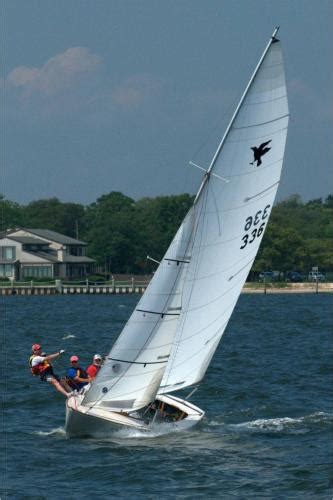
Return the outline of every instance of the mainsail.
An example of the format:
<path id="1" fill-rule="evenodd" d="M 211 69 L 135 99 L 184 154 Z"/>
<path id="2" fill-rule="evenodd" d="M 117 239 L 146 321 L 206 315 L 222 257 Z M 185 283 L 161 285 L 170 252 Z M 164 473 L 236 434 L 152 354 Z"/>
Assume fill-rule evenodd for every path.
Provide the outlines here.
<path id="1" fill-rule="evenodd" d="M 172 352 L 159 392 L 169 392 L 195 384 L 202 379 L 226 327 L 259 248 L 271 211 L 280 179 L 286 140 L 289 114 L 281 45 L 276 38 L 276 29 L 254 73 L 212 162 L 197 197 L 197 205 L 200 205 L 198 227 L 194 237 L 191 260 L 183 287 L 182 311 Z"/>
<path id="2" fill-rule="evenodd" d="M 251 79 L 205 176 L 194 203 L 179 229 L 148 287 L 107 358 L 106 362 L 83 400 L 83 404 L 103 406 L 115 410 L 127 411 L 142 408 L 153 400 L 158 392 L 170 392 L 196 383 L 202 379 L 227 324 L 256 255 L 269 218 L 280 178 L 288 125 L 288 107 L 281 49 L 275 30 Z"/>

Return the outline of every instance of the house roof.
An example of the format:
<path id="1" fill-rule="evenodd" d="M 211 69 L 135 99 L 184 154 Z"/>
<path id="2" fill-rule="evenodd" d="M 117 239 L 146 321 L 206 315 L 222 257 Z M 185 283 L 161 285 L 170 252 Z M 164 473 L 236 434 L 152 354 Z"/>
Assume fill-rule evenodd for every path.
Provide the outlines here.
<path id="1" fill-rule="evenodd" d="M 22 230 L 30 233 L 37 236 L 37 237 L 44 238 L 48 240 L 63 244 L 78 245 L 87 245 L 87 243 L 82 241 L 62 234 L 55 231 L 50 230 L 46 229 L 24 228 L 23 227 L 12 231 L 11 232 L 14 232 L 18 230 Z M 10 233 L 8 234 L 10 237 Z"/>
<path id="2" fill-rule="evenodd" d="M 51 254 L 47 252 L 39 251 L 29 251 L 25 250 L 25 252 L 31 255 L 36 256 L 49 261 L 49 262 L 56 263 L 60 262 L 57 256 Z M 28 262 L 24 262 L 25 265 Z M 22 264 L 22 261 L 21 262 Z"/>
<path id="3" fill-rule="evenodd" d="M 97 261 L 89 257 L 84 256 L 80 256 L 66 255 L 64 258 L 63 262 L 66 263 L 93 263 Z"/>
<path id="4" fill-rule="evenodd" d="M 47 244 L 46 243 L 45 241 L 40 239 L 41 238 L 37 238 L 25 236 L 7 235 L 7 237 L 15 241 L 19 242 L 23 244 L 43 245 Z"/>
<path id="5" fill-rule="evenodd" d="M 75 256 L 69 255 L 65 256 L 64 260 L 59 260 L 56 255 L 53 254 L 49 252 L 44 252 L 40 250 L 38 251 L 31 251 L 25 250 L 25 253 L 35 256 L 39 257 L 48 261 L 51 263 L 78 263 L 76 264 L 85 263 L 92 263 L 97 262 L 93 259 L 85 256 Z M 24 262 L 25 265 L 28 262 Z M 5 262 L 8 263 L 8 261 Z"/>

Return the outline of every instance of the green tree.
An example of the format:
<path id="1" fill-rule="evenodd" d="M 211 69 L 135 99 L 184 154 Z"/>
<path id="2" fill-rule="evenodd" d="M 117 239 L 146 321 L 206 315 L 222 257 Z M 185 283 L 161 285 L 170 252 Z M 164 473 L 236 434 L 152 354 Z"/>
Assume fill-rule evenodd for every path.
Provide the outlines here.
<path id="1" fill-rule="evenodd" d="M 302 270 L 302 261 L 305 255 L 305 248 L 303 239 L 295 229 L 285 228 L 271 223 L 268 227 L 264 237 L 264 240 L 252 270 L 257 271 L 271 270 L 283 272 L 290 270 Z"/>
<path id="2" fill-rule="evenodd" d="M 333 208 L 333 196 L 331 193 L 330 196 L 329 194 L 325 200 L 324 206 L 327 208 Z"/>
<path id="3" fill-rule="evenodd" d="M 56 198 L 51 198 L 49 199 L 43 199 L 31 202 L 24 208 L 24 226 L 31 228 L 40 228 L 53 230 L 75 238 L 78 232 L 79 238 L 85 231 L 85 210 L 84 205 L 72 203 L 63 203 Z"/>
<path id="4" fill-rule="evenodd" d="M 138 201 L 136 205 L 138 222 L 140 224 L 142 256 L 149 255 L 159 261 L 163 256 L 182 221 L 191 206 L 193 202 L 193 197 L 187 194 L 175 196 L 162 196 L 154 198 L 145 198 Z M 157 266 L 146 260 L 144 267 L 147 273 L 152 270 Z"/>
<path id="5" fill-rule="evenodd" d="M 154 198 L 143 198 L 137 202 L 117 191 L 102 196 L 87 207 L 73 203 L 62 203 L 56 198 L 38 200 L 23 206 L 0 196 L 1 221 L 3 231 L 16 226 L 51 229 L 75 238 L 78 229 L 80 239 L 89 242 L 88 255 L 96 259 L 101 266 L 110 265 L 113 273 L 145 273 L 153 271 L 157 266 L 146 259 L 147 254 L 160 261 L 185 215 L 193 203 L 193 196 L 186 194 L 175 196 L 162 196 Z M 329 195 L 323 203 L 321 198 L 311 200 L 304 204 L 299 195 L 293 195 L 273 207 L 271 218 L 253 269 L 254 273 L 266 270 L 276 270 L 280 271 L 297 270 L 306 274 L 313 266 L 317 266 L 323 271 L 333 271 L 333 254 L 332 250 L 333 234 L 333 195 Z"/>
<path id="6" fill-rule="evenodd" d="M 0 193 L 0 230 L 2 231 L 22 225 L 24 216 L 24 212 L 22 208 L 18 203 L 8 200 L 2 195 Z"/>
<path id="7" fill-rule="evenodd" d="M 118 192 L 112 192 L 101 197 L 87 208 L 86 218 L 87 230 L 85 234 L 86 239 L 89 243 L 88 250 L 89 254 L 95 258 L 100 265 L 104 265 L 105 262 L 111 263 L 111 270 L 115 273 L 124 273 L 135 272 L 137 268 L 137 257 L 136 253 L 138 232 L 137 234 L 135 204 L 134 200 Z"/>

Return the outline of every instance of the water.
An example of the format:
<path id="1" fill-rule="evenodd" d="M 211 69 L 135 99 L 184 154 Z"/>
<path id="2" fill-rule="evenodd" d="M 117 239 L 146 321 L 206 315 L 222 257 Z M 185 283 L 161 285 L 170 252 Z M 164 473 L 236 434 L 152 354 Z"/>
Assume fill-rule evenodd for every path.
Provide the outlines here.
<path id="1" fill-rule="evenodd" d="M 109 439 L 67 439 L 64 432 L 64 398 L 48 385 L 31 376 L 27 364 L 32 343 L 39 342 L 49 353 L 65 347 L 67 353 L 54 367 L 59 375 L 65 372 L 69 355 L 78 354 L 86 366 L 95 352 L 106 353 L 138 300 L 137 296 L 100 296 L 6 297 L 0 299 L 4 324 L 5 360 L 2 364 L 1 386 L 4 393 L 5 437 L 1 464 L 3 469 L 1 498 L 47 499 L 116 498 L 135 499 L 250 498 L 331 499 L 333 487 L 329 483 L 329 472 L 332 462 L 332 391 L 330 385 L 332 354 L 332 295 L 242 295 L 217 352 L 201 386 L 191 400 L 206 411 L 206 417 L 199 427 L 187 432 L 144 437 L 136 431 L 119 431 Z"/>

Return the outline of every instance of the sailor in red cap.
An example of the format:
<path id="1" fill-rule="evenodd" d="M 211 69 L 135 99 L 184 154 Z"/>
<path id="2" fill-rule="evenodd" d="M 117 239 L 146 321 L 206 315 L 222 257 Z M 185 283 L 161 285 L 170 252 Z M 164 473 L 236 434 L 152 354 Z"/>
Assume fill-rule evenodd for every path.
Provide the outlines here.
<path id="1" fill-rule="evenodd" d="M 37 344 L 32 344 L 32 354 L 29 359 L 29 363 L 31 370 L 32 374 L 40 377 L 41 381 L 45 381 L 51 383 L 55 388 L 57 390 L 67 397 L 70 395 L 62 386 L 60 382 L 60 378 L 53 372 L 53 368 L 50 362 L 51 360 L 56 358 L 66 351 L 62 350 L 58 352 L 53 354 L 45 355 L 45 353 L 42 353 L 42 349 L 41 345 Z"/>
<path id="2" fill-rule="evenodd" d="M 86 371 L 80 367 L 78 363 L 80 359 L 75 354 L 70 357 L 71 366 L 67 371 L 67 375 L 66 380 L 69 386 L 74 390 L 79 390 L 90 382 L 91 380 Z"/>

